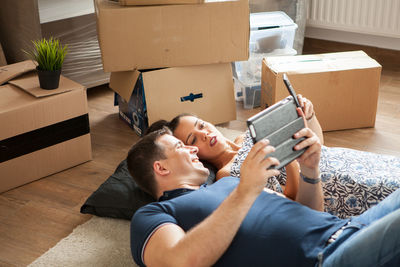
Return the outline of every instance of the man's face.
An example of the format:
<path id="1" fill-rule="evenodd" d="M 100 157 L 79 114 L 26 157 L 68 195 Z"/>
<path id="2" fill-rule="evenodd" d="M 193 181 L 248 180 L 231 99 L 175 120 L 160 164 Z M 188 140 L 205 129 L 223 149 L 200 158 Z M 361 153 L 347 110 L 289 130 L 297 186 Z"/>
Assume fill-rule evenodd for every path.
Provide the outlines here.
<path id="1" fill-rule="evenodd" d="M 157 143 L 165 149 L 165 153 L 166 159 L 163 161 L 166 167 L 173 174 L 181 176 L 179 177 L 184 177 L 184 179 L 190 179 L 194 183 L 199 185 L 205 182 L 209 174 L 209 170 L 202 165 L 197 156 L 198 148 L 193 146 L 188 146 L 184 145 L 182 141 L 171 135 L 165 134 L 157 139 Z"/>

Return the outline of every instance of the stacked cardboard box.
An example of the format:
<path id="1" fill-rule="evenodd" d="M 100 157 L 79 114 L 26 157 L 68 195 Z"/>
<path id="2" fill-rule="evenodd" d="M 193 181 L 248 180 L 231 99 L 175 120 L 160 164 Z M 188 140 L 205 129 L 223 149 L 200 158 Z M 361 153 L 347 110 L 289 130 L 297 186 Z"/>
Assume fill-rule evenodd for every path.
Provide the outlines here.
<path id="1" fill-rule="evenodd" d="M 61 75 L 59 88 L 54 90 L 44 90 L 40 88 L 37 74 L 30 72 L 36 67 L 31 60 L 5 66 L 0 68 L 0 192 L 2 192 L 82 163 L 91 159 L 91 147 L 86 92 L 83 86 L 66 78 Z"/>
<path id="2" fill-rule="evenodd" d="M 95 4 L 97 20 L 98 34 L 104 70 L 111 72 L 110 86 L 118 95 L 117 99 L 120 109 L 120 117 L 129 123 L 132 128 L 141 136 L 149 124 L 159 119 L 169 120 L 180 113 L 191 112 L 213 123 L 222 123 L 236 118 L 231 62 L 248 59 L 249 33 L 249 9 L 248 0 L 219 1 L 211 0 L 194 4 L 192 0 L 169 0 L 151 1 L 151 5 L 143 6 L 136 5 L 126 6 L 108 0 L 96 0 Z M 120 1 L 125 5 L 130 1 Z M 137 0 L 131 0 L 134 5 Z"/>

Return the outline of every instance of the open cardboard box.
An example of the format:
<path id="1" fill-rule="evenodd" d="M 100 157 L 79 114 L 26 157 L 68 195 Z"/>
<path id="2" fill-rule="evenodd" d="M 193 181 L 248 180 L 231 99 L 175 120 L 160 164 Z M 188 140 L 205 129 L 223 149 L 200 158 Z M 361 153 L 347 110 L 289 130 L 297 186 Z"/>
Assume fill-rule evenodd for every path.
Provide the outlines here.
<path id="1" fill-rule="evenodd" d="M 270 106 L 289 95 L 282 79 L 283 73 L 287 74 L 296 92 L 311 100 L 323 131 L 327 131 L 368 127 L 374 127 L 375 123 L 379 87 L 381 71 L 381 65 L 362 51 L 294 56 L 272 57 L 264 58 L 262 65 L 262 78 L 261 101 L 262 107 Z"/>
<path id="2" fill-rule="evenodd" d="M 6 66 L 0 68 L 0 125 L 2 125 L 0 133 L 0 192 L 2 192 L 63 170 L 87 161 L 91 159 L 91 145 L 86 94 L 85 88 L 80 84 L 61 76 L 59 88 L 54 90 L 44 90 L 39 88 L 39 82 L 35 73 L 29 72 L 36 67 L 30 60 Z"/>
<path id="3" fill-rule="evenodd" d="M 142 6 L 121 6 L 117 3 L 105 0 L 95 0 L 95 7 L 97 19 L 97 30 L 104 70 L 108 72 L 127 71 L 138 69 L 148 69 L 166 67 L 186 66 L 229 62 L 247 60 L 249 54 L 248 50 L 249 44 L 249 5 L 247 0 L 217 1 L 208 1 L 201 4 Z"/>
<path id="4" fill-rule="evenodd" d="M 110 83 L 110 87 L 118 94 L 117 101 L 119 108 L 120 118 L 127 122 L 135 131 L 138 135 L 142 135 L 151 124 L 160 119 L 170 120 L 177 115 L 181 113 L 191 113 L 196 115 L 203 119 L 215 124 L 221 123 L 236 119 L 236 106 L 235 102 L 232 75 L 231 64 L 228 63 L 218 64 L 168 68 L 156 70 L 115 72 L 111 74 Z"/>

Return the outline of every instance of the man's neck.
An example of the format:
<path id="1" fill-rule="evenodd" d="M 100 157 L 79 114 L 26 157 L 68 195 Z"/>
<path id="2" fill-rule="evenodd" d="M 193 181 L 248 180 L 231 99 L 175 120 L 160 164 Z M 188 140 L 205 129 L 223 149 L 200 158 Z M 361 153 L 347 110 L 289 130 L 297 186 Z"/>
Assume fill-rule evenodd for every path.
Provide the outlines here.
<path id="1" fill-rule="evenodd" d="M 181 184 L 178 188 L 184 188 L 189 189 L 196 190 L 200 188 L 200 185 L 194 185 L 186 183 Z"/>
<path id="2" fill-rule="evenodd" d="M 158 200 L 164 193 L 164 192 L 173 190 L 178 189 L 187 189 L 196 190 L 200 188 L 200 185 L 192 184 L 190 182 L 186 182 L 186 181 L 184 182 L 180 182 L 173 185 L 165 186 L 163 186 L 160 190 L 158 194 Z"/>

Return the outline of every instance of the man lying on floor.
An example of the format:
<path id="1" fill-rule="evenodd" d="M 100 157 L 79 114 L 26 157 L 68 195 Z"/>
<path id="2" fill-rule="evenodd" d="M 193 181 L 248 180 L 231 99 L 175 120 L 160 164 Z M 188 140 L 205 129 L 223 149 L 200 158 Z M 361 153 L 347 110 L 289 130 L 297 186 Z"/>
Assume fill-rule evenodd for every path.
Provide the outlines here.
<path id="1" fill-rule="evenodd" d="M 256 143 L 241 166 L 241 178 L 226 177 L 209 186 L 204 185 L 208 175 L 208 171 L 197 158 L 197 147 L 186 146 L 166 129 L 159 130 L 146 136 L 133 146 L 128 155 L 127 161 L 132 176 L 141 188 L 160 200 L 144 206 L 135 213 L 131 223 L 131 249 L 134 260 L 141 266 L 256 266 L 315 266 L 319 263 L 325 266 L 399 266 L 400 260 L 400 204 L 400 190 L 395 192 L 376 206 L 359 216 L 348 219 L 340 219 L 323 211 L 323 197 L 321 188 L 319 168 L 321 145 L 315 134 L 307 127 L 295 134 L 295 138 L 307 137 L 294 148 L 297 149 L 308 148 L 298 160 L 301 171 L 299 190 L 295 202 L 274 192 L 263 190 L 268 177 L 279 174 L 277 170 L 267 168 L 273 165 L 279 165 L 277 159 L 265 156 L 275 150 L 265 140 Z"/>

